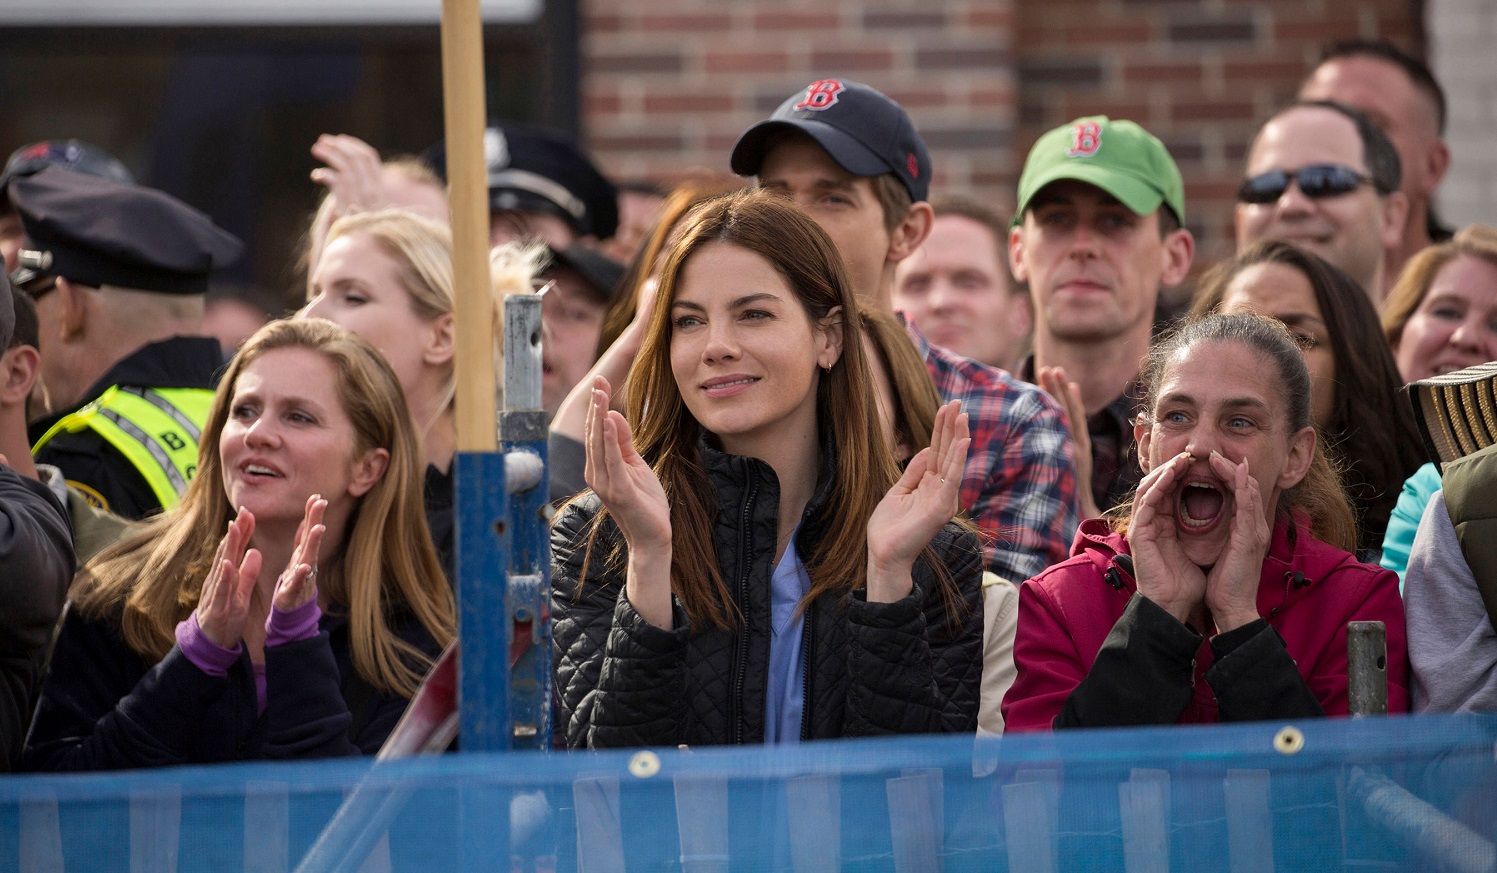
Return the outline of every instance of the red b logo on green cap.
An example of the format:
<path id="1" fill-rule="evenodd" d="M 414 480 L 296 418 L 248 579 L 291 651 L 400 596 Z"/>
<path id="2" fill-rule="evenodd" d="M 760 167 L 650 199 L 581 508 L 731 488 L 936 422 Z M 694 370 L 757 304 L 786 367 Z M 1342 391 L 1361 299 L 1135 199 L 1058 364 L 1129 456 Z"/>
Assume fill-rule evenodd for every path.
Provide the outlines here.
<path id="1" fill-rule="evenodd" d="M 1072 126 L 1072 145 L 1066 153 L 1066 157 L 1092 157 L 1097 153 L 1101 145 L 1102 128 L 1097 122 L 1083 122 Z"/>

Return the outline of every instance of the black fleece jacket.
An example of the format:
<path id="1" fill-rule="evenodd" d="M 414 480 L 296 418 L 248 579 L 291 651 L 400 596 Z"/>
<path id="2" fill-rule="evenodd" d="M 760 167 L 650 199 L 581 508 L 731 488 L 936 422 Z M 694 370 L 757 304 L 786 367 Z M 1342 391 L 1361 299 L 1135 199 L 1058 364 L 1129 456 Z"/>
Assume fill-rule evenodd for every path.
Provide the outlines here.
<path id="1" fill-rule="evenodd" d="M 606 559 L 612 544 L 622 537 L 610 520 L 599 533 L 586 580 L 581 575 L 588 539 L 601 503 L 589 492 L 559 514 L 552 532 L 554 651 L 560 734 L 569 747 L 761 743 L 763 738 L 770 641 L 770 583 L 776 536 L 779 484 L 770 466 L 756 459 L 728 456 L 702 443 L 703 460 L 719 501 L 715 526 L 719 566 L 744 618 L 738 632 L 692 627 L 677 601 L 672 631 L 645 623 L 627 600 L 622 571 Z M 981 670 L 981 551 L 976 535 L 950 523 L 932 540 L 957 589 L 957 614 L 952 614 L 929 565 L 917 561 L 911 595 L 891 605 L 866 602 L 862 591 L 818 597 L 806 612 L 804 739 L 906 733 L 975 731 Z M 833 460 L 825 448 L 821 482 L 796 535 L 799 554 L 811 555 L 825 527 L 824 509 Z"/>
<path id="2" fill-rule="evenodd" d="M 88 620 L 70 608 L 60 633 L 22 757 L 22 769 L 50 771 L 105 770 L 266 759 L 302 759 L 375 754 L 406 708 L 407 699 L 373 689 L 353 668 L 347 617 L 324 613 L 316 637 L 265 649 L 267 708 L 258 715 L 253 668 L 246 651 L 223 678 L 210 676 L 194 665 L 175 645 L 159 663 L 149 663 L 125 645 L 117 621 Z M 436 645 L 415 620 L 398 624 L 402 637 L 435 658 Z"/>

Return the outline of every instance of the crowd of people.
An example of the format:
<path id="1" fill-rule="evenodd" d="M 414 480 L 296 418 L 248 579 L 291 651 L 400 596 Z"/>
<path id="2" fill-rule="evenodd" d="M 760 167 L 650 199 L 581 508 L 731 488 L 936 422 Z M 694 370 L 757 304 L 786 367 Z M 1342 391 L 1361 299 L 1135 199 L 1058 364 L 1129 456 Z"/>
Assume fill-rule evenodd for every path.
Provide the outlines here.
<path id="1" fill-rule="evenodd" d="M 1497 359 L 1497 229 L 1443 227 L 1433 201 L 1447 164 L 1444 94 L 1423 64 L 1383 41 L 1333 45 L 1292 103 L 1264 122 L 1245 157 L 1236 210 L 1237 255 L 1216 265 L 1198 263 L 1181 173 L 1164 143 L 1135 121 L 1082 116 L 1032 143 L 1009 208 L 931 189 L 932 157 L 908 112 L 872 86 L 836 78 L 811 82 L 742 134 L 721 168 L 670 187 L 608 180 L 573 141 L 554 131 L 497 121 L 485 133 L 491 232 L 489 317 L 510 293 L 542 294 L 544 405 L 549 416 L 556 744 L 571 748 L 798 742 L 819 738 L 1346 716 L 1349 621 L 1383 622 L 1389 712 L 1491 710 L 1497 594 L 1491 427 L 1462 460 L 1434 458 L 1405 386 Z M 375 754 L 455 629 L 453 469 L 456 319 L 443 147 L 401 157 L 344 134 L 311 145 L 323 202 L 307 220 L 298 304 L 290 314 L 213 281 L 244 247 L 201 212 L 135 181 L 115 158 L 83 142 L 54 140 L 18 149 L 0 177 L 0 346 L 1 761 L 7 769 L 72 770 Z M 1193 287 L 1189 311 L 1172 311 L 1164 291 Z"/>

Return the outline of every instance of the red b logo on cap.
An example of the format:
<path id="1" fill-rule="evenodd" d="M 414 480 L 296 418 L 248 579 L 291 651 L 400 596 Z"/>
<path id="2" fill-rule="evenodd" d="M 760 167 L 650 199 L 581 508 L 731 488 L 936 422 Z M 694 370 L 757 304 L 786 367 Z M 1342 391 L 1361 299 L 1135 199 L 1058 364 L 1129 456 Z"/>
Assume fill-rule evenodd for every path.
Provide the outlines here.
<path id="1" fill-rule="evenodd" d="M 1072 126 L 1072 146 L 1066 153 L 1066 157 L 1093 157 L 1101 147 L 1102 127 L 1094 122 L 1082 122 Z"/>
<path id="2" fill-rule="evenodd" d="M 792 107 L 797 110 L 825 110 L 837 102 L 839 93 L 845 90 L 845 86 L 838 80 L 821 80 L 810 84 L 803 99 Z"/>

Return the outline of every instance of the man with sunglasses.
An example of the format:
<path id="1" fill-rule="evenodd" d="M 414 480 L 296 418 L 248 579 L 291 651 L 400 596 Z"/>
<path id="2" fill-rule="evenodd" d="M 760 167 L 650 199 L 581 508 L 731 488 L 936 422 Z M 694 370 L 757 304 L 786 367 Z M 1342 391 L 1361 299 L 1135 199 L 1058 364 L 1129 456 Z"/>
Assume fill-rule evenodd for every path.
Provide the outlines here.
<path id="1" fill-rule="evenodd" d="M 1444 138 L 1448 112 L 1445 93 L 1428 66 L 1385 39 L 1348 39 L 1331 44 L 1322 55 L 1320 63 L 1300 87 L 1300 100 L 1334 100 L 1361 111 L 1388 136 L 1399 156 L 1402 181 L 1400 188 L 1409 201 L 1409 215 L 1400 248 L 1387 253 L 1384 281 L 1390 288 L 1406 260 L 1432 243 L 1450 239 L 1453 231 L 1436 217 L 1433 199 L 1450 164 L 1451 152 Z"/>
<path id="2" fill-rule="evenodd" d="M 1135 122 L 1096 116 L 1076 119 L 1039 137 L 1029 154 L 1019 181 L 1017 207 L 1007 243 L 1014 278 L 1028 285 L 1034 313 L 1034 353 L 1021 366 L 1018 376 L 1044 386 L 1066 407 L 1077 444 L 1078 479 L 1090 483 L 1083 500 L 1084 516 L 1094 516 L 1125 500 L 1141 477 L 1134 446 L 1133 421 L 1141 397 L 1136 384 L 1141 359 L 1150 344 L 1160 289 L 1183 282 L 1193 261 L 1194 239 L 1184 225 L 1184 189 L 1180 171 L 1164 144 Z"/>
<path id="3" fill-rule="evenodd" d="M 1386 252 L 1400 247 L 1409 201 L 1399 190 L 1401 172 L 1397 153 L 1386 136 L 1361 112 L 1331 101 L 1299 102 L 1279 112 L 1260 128 L 1249 153 L 1245 178 L 1238 190 L 1235 223 L 1239 250 L 1265 238 L 1294 243 L 1339 267 L 1360 284 L 1375 305 L 1383 300 Z"/>

